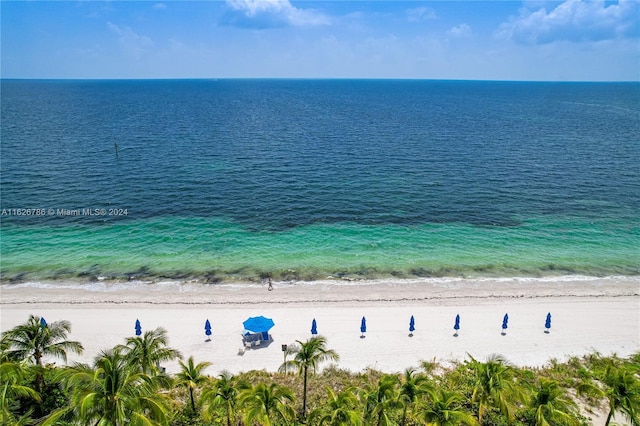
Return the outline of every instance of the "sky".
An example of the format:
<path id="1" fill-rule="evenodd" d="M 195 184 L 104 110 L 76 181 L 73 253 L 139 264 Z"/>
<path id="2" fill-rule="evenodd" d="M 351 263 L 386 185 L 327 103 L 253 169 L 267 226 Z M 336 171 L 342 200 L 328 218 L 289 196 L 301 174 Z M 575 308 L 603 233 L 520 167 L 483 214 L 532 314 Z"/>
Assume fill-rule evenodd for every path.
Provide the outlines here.
<path id="1" fill-rule="evenodd" d="M 640 0 L 602 1 L 510 1 L 366 1 L 221 0 L 217 1 L 22 1 L 2 0 L 0 4 L 1 26 L 1 78 L 126 79 L 151 78 L 366 78 L 561 81 L 640 81 Z"/>

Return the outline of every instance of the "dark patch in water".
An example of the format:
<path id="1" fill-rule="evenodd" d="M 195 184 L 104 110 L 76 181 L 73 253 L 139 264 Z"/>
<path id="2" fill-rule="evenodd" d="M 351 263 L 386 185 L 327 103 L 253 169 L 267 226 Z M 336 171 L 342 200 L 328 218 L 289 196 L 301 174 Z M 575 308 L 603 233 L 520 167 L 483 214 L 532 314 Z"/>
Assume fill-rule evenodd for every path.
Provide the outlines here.
<path id="1" fill-rule="evenodd" d="M 209 284 L 214 284 L 219 283 L 223 281 L 222 277 L 217 275 L 217 271 L 213 270 L 206 273 L 205 272 L 204 278 L 206 283 Z"/>
<path id="2" fill-rule="evenodd" d="M 414 268 L 409 270 L 409 272 L 412 276 L 419 277 L 432 277 L 436 276 L 435 272 L 433 270 L 422 268 Z"/>
<path id="3" fill-rule="evenodd" d="M 11 284 L 14 284 L 21 283 L 29 280 L 27 279 L 29 274 L 25 272 L 22 272 L 7 278 L 6 279 L 4 275 L 0 276 L 0 282 L 4 282 L 6 281 Z"/>
<path id="4" fill-rule="evenodd" d="M 70 278 L 77 276 L 77 272 L 70 269 L 65 268 L 54 272 L 52 278 L 55 280 L 61 279 Z"/>
<path id="5" fill-rule="evenodd" d="M 159 278 L 163 279 L 180 280 L 185 280 L 191 278 L 193 278 L 193 274 L 188 272 L 180 271 L 172 271 L 174 272 L 170 272 L 164 273 L 159 275 Z"/>

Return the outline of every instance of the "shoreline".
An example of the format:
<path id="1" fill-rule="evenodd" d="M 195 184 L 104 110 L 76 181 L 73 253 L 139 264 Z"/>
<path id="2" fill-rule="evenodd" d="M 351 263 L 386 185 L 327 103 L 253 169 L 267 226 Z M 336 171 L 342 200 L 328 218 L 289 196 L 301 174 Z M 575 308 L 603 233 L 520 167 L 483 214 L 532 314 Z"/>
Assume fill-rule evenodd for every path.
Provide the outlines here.
<path id="1" fill-rule="evenodd" d="M 250 370 L 276 371 L 284 359 L 280 346 L 309 338 L 312 318 L 317 319 L 319 332 L 328 339 L 328 347 L 336 350 L 341 357 L 337 367 L 355 371 L 371 368 L 392 372 L 419 365 L 420 360 L 457 361 L 466 359 L 468 353 L 480 360 L 493 353 L 500 353 L 517 366 L 542 366 L 554 358 L 561 360 L 594 352 L 627 356 L 640 350 L 640 277 L 575 278 L 566 276 L 562 279 L 396 280 L 337 284 L 329 281 L 302 283 L 273 282 L 274 291 L 267 291 L 267 284 L 229 284 L 207 285 L 184 282 L 79 284 L 49 283 L 0 285 L 2 331 L 24 322 L 29 314 L 40 315 L 49 321 L 70 320 L 72 327 L 69 339 L 80 341 L 86 347 L 83 356 L 70 355 L 69 361 L 91 362 L 99 351 L 123 343 L 125 338 L 133 336 L 135 319 L 140 319 L 144 332 L 159 327 L 167 328 L 170 346 L 197 360 L 213 362 L 207 374 L 217 374 L 224 370 L 234 373 Z M 248 350 L 240 356 L 242 321 L 257 314 L 273 318 L 275 325 L 270 332 L 274 340 L 266 347 Z M 210 319 L 213 330 L 211 342 L 206 342 L 203 327 L 205 319 Z M 455 314 L 462 315 L 459 337 L 452 336 Z M 544 333 L 544 320 L 548 311 L 553 316 L 551 333 Z M 510 321 L 506 335 L 501 335 L 501 321 L 505 313 L 509 313 Z M 362 316 L 366 316 L 368 328 L 365 338 L 361 339 L 359 327 Z M 410 315 L 415 315 L 416 327 L 413 337 L 407 336 Z M 180 370 L 176 361 L 165 366 L 170 374 Z"/>
<path id="2" fill-rule="evenodd" d="M 640 276 L 612 276 L 608 277 L 562 276 L 564 277 L 456 278 L 394 279 L 358 280 L 273 281 L 273 291 L 268 291 L 266 282 L 258 283 L 253 282 L 209 284 L 193 280 L 141 281 L 129 281 L 67 282 L 63 281 L 8 284 L 0 284 L 0 305 L 37 303 L 45 301 L 51 304 L 84 304 L 88 303 L 194 305 L 217 304 L 221 305 L 254 304 L 266 301 L 274 304 L 301 303 L 404 302 L 422 301 L 427 302 L 447 301 L 451 302 L 468 299 L 492 299 L 565 297 L 570 298 L 640 296 Z"/>
<path id="3" fill-rule="evenodd" d="M 285 282 L 311 283 L 326 281 L 338 283 L 393 281 L 440 280 L 463 280 L 544 279 L 561 280 L 567 277 L 595 279 L 605 279 L 611 277 L 640 277 L 640 270 L 637 266 L 604 269 L 592 268 L 573 268 L 560 265 L 547 265 L 538 269 L 532 267 L 520 268 L 513 266 L 500 269 L 493 265 L 478 265 L 459 269 L 447 267 L 436 269 L 422 267 L 410 268 L 379 269 L 373 266 L 356 268 L 348 268 L 343 270 L 297 269 L 274 270 L 262 268 L 253 269 L 241 267 L 243 271 L 203 270 L 194 271 L 152 272 L 148 270 L 123 273 L 100 273 L 91 269 L 85 271 L 73 272 L 66 271 L 49 275 L 38 272 L 7 272 L 6 266 L 0 275 L 0 285 L 9 285 L 68 282 L 80 284 L 103 283 L 121 283 L 142 282 L 146 283 L 179 282 L 199 283 L 205 285 L 230 285 L 259 284 L 269 278 L 276 281 Z"/>

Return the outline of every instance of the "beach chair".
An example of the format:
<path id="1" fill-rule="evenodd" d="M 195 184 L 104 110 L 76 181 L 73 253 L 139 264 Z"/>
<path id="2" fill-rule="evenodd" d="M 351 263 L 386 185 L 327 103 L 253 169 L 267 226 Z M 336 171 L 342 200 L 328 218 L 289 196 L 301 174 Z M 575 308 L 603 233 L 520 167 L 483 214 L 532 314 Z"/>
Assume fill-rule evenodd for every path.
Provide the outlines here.
<path id="1" fill-rule="evenodd" d="M 243 335 L 243 340 L 244 348 L 251 348 L 252 344 L 251 340 L 249 335 Z"/>

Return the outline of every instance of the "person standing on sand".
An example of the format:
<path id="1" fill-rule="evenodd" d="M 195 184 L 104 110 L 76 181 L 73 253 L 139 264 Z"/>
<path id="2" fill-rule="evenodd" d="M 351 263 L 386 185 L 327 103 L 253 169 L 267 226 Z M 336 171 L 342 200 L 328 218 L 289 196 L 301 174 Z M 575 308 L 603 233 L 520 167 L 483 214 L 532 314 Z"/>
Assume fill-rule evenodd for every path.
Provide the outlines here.
<path id="1" fill-rule="evenodd" d="M 268 280 L 268 291 L 272 291 L 273 289 L 273 287 L 272 282 L 270 277 Z"/>

